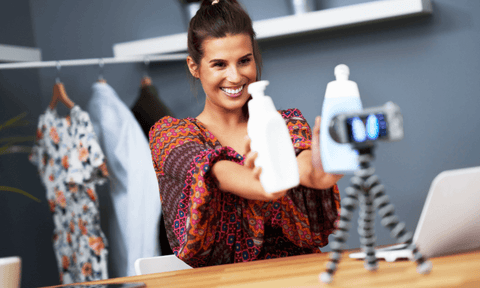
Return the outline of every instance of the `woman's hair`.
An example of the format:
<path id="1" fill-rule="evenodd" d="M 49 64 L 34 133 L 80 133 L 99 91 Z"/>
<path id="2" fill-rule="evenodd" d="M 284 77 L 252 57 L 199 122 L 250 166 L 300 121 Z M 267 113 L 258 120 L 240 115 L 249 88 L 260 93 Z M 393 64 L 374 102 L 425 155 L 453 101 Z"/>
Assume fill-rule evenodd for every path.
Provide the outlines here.
<path id="1" fill-rule="evenodd" d="M 199 9 L 194 17 L 190 20 L 188 32 L 188 53 L 195 63 L 199 66 L 204 54 L 204 50 L 202 46 L 205 39 L 210 38 L 221 38 L 225 37 L 229 34 L 235 35 L 242 34 L 246 34 L 250 36 L 253 48 L 253 54 L 256 65 L 257 75 L 257 80 L 259 80 L 261 75 L 262 61 L 261 56 L 254 32 L 251 18 L 236 0 L 203 0 Z M 212 4 L 213 1 L 217 3 Z"/>

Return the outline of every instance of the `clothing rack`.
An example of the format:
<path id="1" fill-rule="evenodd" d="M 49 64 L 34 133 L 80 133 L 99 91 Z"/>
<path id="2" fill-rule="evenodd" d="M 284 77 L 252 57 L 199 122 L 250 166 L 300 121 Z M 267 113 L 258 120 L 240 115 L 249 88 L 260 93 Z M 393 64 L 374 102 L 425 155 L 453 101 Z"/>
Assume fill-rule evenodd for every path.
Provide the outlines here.
<path id="1" fill-rule="evenodd" d="M 15 69 L 34 68 L 38 68 L 57 67 L 58 70 L 60 67 L 71 66 L 75 66 L 98 65 L 101 67 L 105 64 L 135 63 L 142 62 L 148 65 L 151 62 L 161 62 L 176 61 L 185 60 L 189 54 L 185 53 L 179 53 L 177 54 L 157 55 L 122 57 L 98 58 L 69 60 L 49 61 L 24 62 L 20 63 L 10 63 L 0 64 L 0 70 L 5 69 Z"/>

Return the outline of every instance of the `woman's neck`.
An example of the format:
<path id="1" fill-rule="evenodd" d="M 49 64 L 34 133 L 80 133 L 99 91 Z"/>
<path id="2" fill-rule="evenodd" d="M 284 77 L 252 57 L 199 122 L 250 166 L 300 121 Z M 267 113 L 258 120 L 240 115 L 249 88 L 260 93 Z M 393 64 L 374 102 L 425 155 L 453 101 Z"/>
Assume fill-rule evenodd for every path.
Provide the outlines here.
<path id="1" fill-rule="evenodd" d="M 247 122 L 248 118 L 242 110 L 234 111 L 213 111 L 205 109 L 195 118 L 208 126 L 214 125 L 220 128 L 226 129 L 233 128 L 244 125 Z"/>
<path id="2" fill-rule="evenodd" d="M 196 119 L 200 121 L 215 137 L 221 145 L 230 147 L 243 156 L 247 151 L 246 147 L 247 125 L 248 124 L 247 117 L 242 113 L 209 113 L 204 110 Z"/>

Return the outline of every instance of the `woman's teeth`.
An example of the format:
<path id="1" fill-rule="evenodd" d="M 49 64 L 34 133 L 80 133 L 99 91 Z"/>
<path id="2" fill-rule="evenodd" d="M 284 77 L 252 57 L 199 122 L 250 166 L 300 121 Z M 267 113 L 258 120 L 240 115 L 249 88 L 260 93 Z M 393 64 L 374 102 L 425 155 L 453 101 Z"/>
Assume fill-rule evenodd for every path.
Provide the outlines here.
<path id="1" fill-rule="evenodd" d="M 245 85 L 241 86 L 241 87 L 237 89 L 221 88 L 221 90 L 229 94 L 237 94 L 241 92 L 243 90 L 244 86 Z"/>

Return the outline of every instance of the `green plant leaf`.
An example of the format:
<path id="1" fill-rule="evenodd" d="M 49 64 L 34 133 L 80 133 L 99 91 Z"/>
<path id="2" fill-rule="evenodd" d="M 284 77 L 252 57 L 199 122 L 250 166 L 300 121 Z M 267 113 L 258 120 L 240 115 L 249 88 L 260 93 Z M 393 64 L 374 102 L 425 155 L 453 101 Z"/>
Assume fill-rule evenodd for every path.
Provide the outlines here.
<path id="1" fill-rule="evenodd" d="M 0 147 L 0 155 L 16 153 L 27 153 L 31 151 L 31 147 L 18 145 L 18 146 L 13 144 L 29 141 L 34 141 L 36 137 L 32 136 L 15 136 L 11 137 L 5 137 L 0 139 L 0 143 L 6 143 Z M 29 124 L 29 122 L 25 120 L 21 120 L 28 114 L 25 111 L 17 116 L 10 119 L 0 125 L 0 131 L 4 129 L 19 126 L 24 126 Z M 37 198 L 27 192 L 17 188 L 6 186 L 0 186 L 0 191 L 6 191 L 11 192 L 18 193 L 27 197 L 35 201 L 40 203 L 41 201 Z"/>
<path id="2" fill-rule="evenodd" d="M 0 143 L 4 142 L 8 142 L 2 146 L 0 146 L 0 155 L 16 153 L 20 153 L 23 152 L 28 153 L 31 151 L 31 147 L 23 146 L 15 146 L 14 144 L 23 142 L 27 141 L 31 141 L 35 140 L 35 136 L 25 136 L 21 137 L 7 137 L 0 139 Z"/>
<path id="3" fill-rule="evenodd" d="M 9 146 L 5 145 L 5 146 L 0 147 L 0 155 L 12 154 L 17 153 L 31 153 L 33 147 L 21 145 L 15 145 Z"/>
<path id="4" fill-rule="evenodd" d="M 35 140 L 35 136 L 14 136 L 12 137 L 8 137 L 0 138 L 0 143 L 5 142 L 9 142 L 13 144 L 15 143 L 19 143 L 29 141 L 33 141 Z"/>
<path id="5" fill-rule="evenodd" d="M 6 191 L 18 193 L 25 196 L 30 198 L 35 201 L 39 203 L 42 201 L 32 195 L 20 189 L 12 187 L 4 186 L 0 186 L 0 191 Z"/>
<path id="6" fill-rule="evenodd" d="M 22 119 L 27 115 L 27 112 L 24 112 L 20 114 L 19 115 L 8 120 L 5 123 L 1 124 L 0 125 L 0 131 L 6 128 L 17 126 L 22 126 L 30 124 L 27 122 L 29 121 L 19 121 Z"/>

